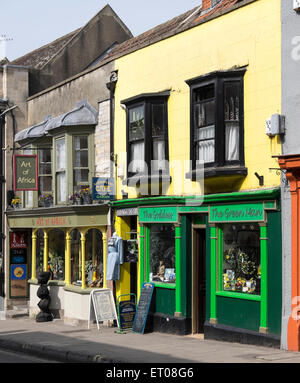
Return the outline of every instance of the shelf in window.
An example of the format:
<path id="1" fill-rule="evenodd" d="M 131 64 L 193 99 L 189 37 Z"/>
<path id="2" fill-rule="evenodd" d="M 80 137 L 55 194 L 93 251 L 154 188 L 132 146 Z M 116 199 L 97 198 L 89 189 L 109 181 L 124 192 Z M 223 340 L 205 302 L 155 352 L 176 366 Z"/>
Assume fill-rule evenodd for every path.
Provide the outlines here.
<path id="1" fill-rule="evenodd" d="M 176 283 L 171 283 L 157 282 L 153 281 L 150 283 L 152 283 L 156 286 L 154 287 L 162 288 L 175 289 L 176 287 Z"/>
<path id="2" fill-rule="evenodd" d="M 260 302 L 261 300 L 261 296 L 252 294 L 243 293 L 227 291 L 220 291 L 215 293 L 217 294 L 215 295 L 225 297 L 238 299 L 242 299 L 256 301 Z"/>

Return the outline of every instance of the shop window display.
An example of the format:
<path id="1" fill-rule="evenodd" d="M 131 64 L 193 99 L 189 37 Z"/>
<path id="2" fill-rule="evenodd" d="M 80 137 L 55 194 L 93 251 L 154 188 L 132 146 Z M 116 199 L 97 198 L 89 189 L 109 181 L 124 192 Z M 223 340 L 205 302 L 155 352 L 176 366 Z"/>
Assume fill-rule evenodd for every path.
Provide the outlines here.
<path id="1" fill-rule="evenodd" d="M 41 229 L 37 231 L 36 236 L 37 240 L 36 241 L 36 276 L 38 276 L 43 270 L 43 266 L 44 246 L 44 233 Z"/>
<path id="2" fill-rule="evenodd" d="M 65 235 L 63 231 L 58 229 L 54 229 L 49 232 L 49 258 L 48 260 L 49 270 L 51 273 L 51 279 L 56 280 L 65 280 Z"/>
<path id="3" fill-rule="evenodd" d="M 80 240 L 81 236 L 79 230 L 75 229 L 71 232 L 71 282 L 73 285 L 77 285 L 81 286 L 81 269 L 82 271 L 81 264 L 81 244 Z"/>
<path id="4" fill-rule="evenodd" d="M 223 291 L 229 291 L 260 295 L 261 266 L 260 265 L 260 229 L 258 224 L 255 223 L 251 224 L 223 224 Z"/>
<path id="5" fill-rule="evenodd" d="M 92 229 L 87 232 L 86 236 L 85 273 L 86 283 L 88 287 L 98 287 L 103 288 L 103 254 L 102 237 L 102 233 L 96 229 Z"/>
<path id="6" fill-rule="evenodd" d="M 164 225 L 156 224 L 150 226 L 150 281 L 157 282 L 171 283 L 175 283 L 176 278 L 175 267 L 175 227 L 172 225 Z"/>

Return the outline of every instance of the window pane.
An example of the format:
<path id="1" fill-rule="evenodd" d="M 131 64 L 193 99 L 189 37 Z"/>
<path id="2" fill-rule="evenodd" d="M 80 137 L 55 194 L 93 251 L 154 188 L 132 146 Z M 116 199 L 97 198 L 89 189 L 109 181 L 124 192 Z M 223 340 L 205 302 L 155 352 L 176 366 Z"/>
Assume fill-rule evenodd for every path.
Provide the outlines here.
<path id="1" fill-rule="evenodd" d="M 36 276 L 38 277 L 41 272 L 43 271 L 43 265 L 44 247 L 44 233 L 42 229 L 40 229 L 37 231 L 36 250 Z"/>
<path id="2" fill-rule="evenodd" d="M 63 230 L 54 229 L 49 232 L 49 258 L 48 262 L 52 276 L 52 280 L 65 280 L 65 239 Z"/>
<path id="3" fill-rule="evenodd" d="M 81 265 L 82 259 L 80 235 L 80 232 L 76 229 L 71 232 L 71 283 L 74 285 L 80 285 L 81 287 L 81 277 L 82 269 Z"/>
<path id="4" fill-rule="evenodd" d="M 225 133 L 226 135 L 225 140 L 226 146 L 225 144 L 226 150 L 226 161 L 235 161 L 239 160 L 239 123 L 237 122 L 227 122 L 225 126 L 226 131 Z"/>
<path id="5" fill-rule="evenodd" d="M 25 191 L 25 206 L 28 207 L 33 207 L 33 191 Z"/>
<path id="6" fill-rule="evenodd" d="M 129 110 L 129 140 L 131 141 L 144 139 L 144 108 L 145 107 L 142 106 L 135 108 Z"/>
<path id="7" fill-rule="evenodd" d="M 254 294 L 260 294 L 261 269 L 260 264 L 260 229 L 258 224 L 254 223 L 255 224 L 227 224 L 223 225 L 223 289 L 227 291 L 233 291 Z"/>
<path id="8" fill-rule="evenodd" d="M 133 173 L 142 172 L 145 170 L 144 151 L 144 142 L 139 142 L 135 143 L 130 144 L 130 164 L 129 171 Z"/>
<path id="9" fill-rule="evenodd" d="M 88 167 L 88 152 L 87 150 L 84 150 L 80 151 L 75 151 L 75 167 Z"/>
<path id="10" fill-rule="evenodd" d="M 103 256 L 102 235 L 100 231 L 96 229 L 92 229 L 87 232 L 86 236 L 85 249 L 85 269 L 86 285 L 89 287 L 103 287 Z"/>
<path id="11" fill-rule="evenodd" d="M 214 84 L 209 84 L 211 85 L 204 86 L 200 88 L 195 91 L 195 102 L 203 102 L 203 101 L 211 99 L 215 97 L 215 89 Z"/>
<path id="12" fill-rule="evenodd" d="M 75 185 L 81 184 L 84 183 L 88 183 L 89 171 L 88 169 L 77 169 L 75 170 L 74 171 L 74 181 Z"/>
<path id="13" fill-rule="evenodd" d="M 165 146 L 165 140 L 153 139 L 153 144 L 152 142 L 153 148 L 152 159 L 152 169 L 153 171 L 164 170 L 166 169 L 166 165 Z"/>
<path id="14" fill-rule="evenodd" d="M 175 229 L 173 225 L 150 225 L 150 281 L 155 281 L 167 283 L 174 283 L 175 281 Z"/>
<path id="15" fill-rule="evenodd" d="M 165 121 L 164 104 L 157 104 L 159 105 L 154 104 L 153 106 L 152 104 L 152 137 L 164 137 L 165 133 Z"/>
<path id="16" fill-rule="evenodd" d="M 51 150 L 49 149 L 41 149 L 38 151 L 39 161 L 39 165 L 41 165 L 49 163 L 51 165 Z M 50 168 L 50 173 L 51 171 L 51 167 Z M 45 174 L 47 173 L 42 173 Z M 40 171 L 41 173 L 41 170 Z"/>
<path id="17" fill-rule="evenodd" d="M 65 172 L 62 172 L 57 174 L 57 201 L 60 202 L 65 202 L 66 200 L 66 176 Z"/>
<path id="18" fill-rule="evenodd" d="M 75 140 L 74 144 L 75 146 L 75 150 L 86 149 L 88 149 L 88 137 L 86 136 L 77 136 L 73 139 Z"/>
<path id="19" fill-rule="evenodd" d="M 204 126 L 214 125 L 215 123 L 215 101 L 208 101 L 210 102 L 206 102 L 196 105 L 195 108 L 195 128 L 206 127 Z"/>
<path id="20" fill-rule="evenodd" d="M 43 194 L 45 192 L 51 192 L 52 190 L 52 177 L 48 176 L 42 176 L 40 177 L 39 178 L 39 194 Z"/>
<path id="21" fill-rule="evenodd" d="M 210 163 L 215 161 L 215 141 L 213 140 L 208 140 L 204 141 L 199 141 L 197 145 L 197 155 L 196 160 L 206 163 Z"/>
<path id="22" fill-rule="evenodd" d="M 66 166 L 66 153 L 65 140 L 64 138 L 62 139 L 56 140 L 56 169 L 57 171 L 62 170 L 64 170 Z"/>
<path id="23" fill-rule="evenodd" d="M 239 144 L 240 136 L 239 138 L 240 124 L 240 100 L 239 96 L 240 90 L 240 82 L 229 82 L 224 84 L 225 94 L 225 117 L 225 151 L 226 161 L 235 161 L 239 160 L 240 153 L 239 152 Z"/>

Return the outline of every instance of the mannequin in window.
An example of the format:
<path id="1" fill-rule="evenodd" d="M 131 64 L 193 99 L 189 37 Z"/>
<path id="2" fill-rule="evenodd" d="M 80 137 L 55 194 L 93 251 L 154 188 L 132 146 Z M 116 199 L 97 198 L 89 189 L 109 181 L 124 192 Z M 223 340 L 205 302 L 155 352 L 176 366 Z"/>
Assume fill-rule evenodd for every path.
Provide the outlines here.
<path id="1" fill-rule="evenodd" d="M 114 232 L 112 236 L 108 241 L 107 269 L 106 278 L 108 280 L 119 280 L 120 278 L 120 265 L 123 264 L 123 242 L 122 238 L 118 236 L 116 232 Z"/>
<path id="2" fill-rule="evenodd" d="M 159 264 L 157 275 L 154 276 L 153 280 L 162 281 L 164 281 L 165 270 L 165 266 L 162 260 L 161 260 Z"/>

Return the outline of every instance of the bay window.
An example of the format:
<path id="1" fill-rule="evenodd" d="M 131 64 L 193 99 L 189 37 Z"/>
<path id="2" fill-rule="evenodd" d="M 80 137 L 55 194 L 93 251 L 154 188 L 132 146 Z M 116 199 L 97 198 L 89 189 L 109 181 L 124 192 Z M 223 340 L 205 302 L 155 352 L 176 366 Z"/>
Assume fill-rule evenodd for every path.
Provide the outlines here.
<path id="1" fill-rule="evenodd" d="M 191 112 L 191 126 L 190 130 L 191 136 L 190 152 L 193 172 L 203 163 L 205 170 L 205 175 L 209 175 L 209 171 L 214 170 L 213 175 L 217 174 L 226 169 L 231 170 L 235 169 L 242 173 L 246 173 L 244 166 L 244 150 L 243 117 L 244 113 L 243 108 L 243 77 L 246 70 L 243 69 L 225 72 L 217 72 L 201 77 L 186 81 L 190 88 Z"/>
<path id="2" fill-rule="evenodd" d="M 121 102 L 127 106 L 127 161 L 128 177 L 144 175 L 168 174 L 169 170 L 167 165 L 168 157 L 168 123 L 167 100 L 170 92 L 164 92 L 156 94 L 144 94 Z"/>

